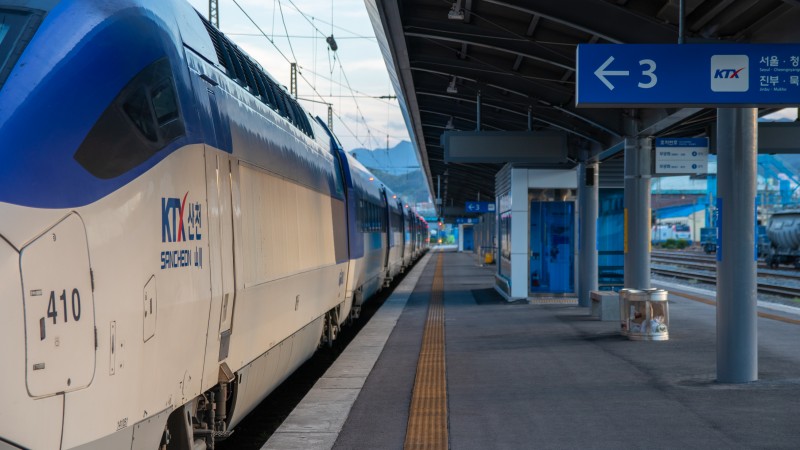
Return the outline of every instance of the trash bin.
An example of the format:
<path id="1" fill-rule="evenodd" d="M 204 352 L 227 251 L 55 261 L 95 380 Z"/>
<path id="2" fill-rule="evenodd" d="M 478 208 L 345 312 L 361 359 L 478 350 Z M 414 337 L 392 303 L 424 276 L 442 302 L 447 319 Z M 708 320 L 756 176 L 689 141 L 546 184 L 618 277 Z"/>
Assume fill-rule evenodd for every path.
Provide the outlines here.
<path id="1" fill-rule="evenodd" d="M 620 307 L 621 333 L 633 340 L 668 340 L 669 319 L 667 298 L 668 291 L 661 289 L 648 289 L 644 290 L 624 289 L 620 291 Z"/>
<path id="2" fill-rule="evenodd" d="M 620 333 L 624 336 L 628 336 L 628 318 L 629 304 L 627 301 L 630 296 L 635 296 L 637 297 L 645 295 L 643 291 L 635 289 L 624 288 L 619 291 L 619 305 Z"/>

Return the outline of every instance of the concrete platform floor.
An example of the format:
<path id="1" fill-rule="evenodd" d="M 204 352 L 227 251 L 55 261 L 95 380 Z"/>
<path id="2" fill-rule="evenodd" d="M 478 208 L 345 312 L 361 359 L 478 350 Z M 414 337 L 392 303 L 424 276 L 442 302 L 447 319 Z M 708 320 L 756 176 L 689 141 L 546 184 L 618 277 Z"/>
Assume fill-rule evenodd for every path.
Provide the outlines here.
<path id="1" fill-rule="evenodd" d="M 800 448 L 800 317 L 794 316 L 795 323 L 759 318 L 759 382 L 734 385 L 716 383 L 715 306 L 670 294 L 670 341 L 660 342 L 635 342 L 619 336 L 617 322 L 603 322 L 589 318 L 588 308 L 562 305 L 507 304 L 492 288 L 494 267 L 483 267 L 471 253 L 444 253 L 446 353 L 450 449 L 604 448 L 727 448 Z M 376 348 L 355 347 L 348 364 L 368 356 L 378 357 L 368 375 L 360 372 L 358 383 L 333 374 L 319 382 L 323 387 L 338 378 L 349 404 L 331 408 L 332 396 L 311 392 L 300 406 L 307 427 L 298 427 L 297 417 L 287 419 L 289 434 L 278 431 L 266 448 L 403 449 L 411 394 L 436 259 L 434 252 L 411 293 L 400 294 L 402 302 L 387 302 L 397 319 L 383 319 L 368 335 L 396 324 L 379 354 Z M 333 409 L 348 416 L 333 420 Z M 314 431 L 312 424 L 324 424 L 324 432 Z M 352 390 L 363 382 L 360 392 Z"/>

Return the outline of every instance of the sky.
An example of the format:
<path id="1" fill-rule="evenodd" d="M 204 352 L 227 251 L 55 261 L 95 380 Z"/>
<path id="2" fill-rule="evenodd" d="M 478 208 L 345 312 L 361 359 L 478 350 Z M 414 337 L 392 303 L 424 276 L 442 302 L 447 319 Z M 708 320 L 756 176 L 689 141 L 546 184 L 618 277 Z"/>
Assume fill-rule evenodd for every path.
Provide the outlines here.
<path id="1" fill-rule="evenodd" d="M 310 101 L 333 103 L 335 133 L 346 150 L 362 147 L 371 149 L 393 147 L 401 140 L 410 140 L 396 99 L 379 99 L 374 97 L 395 95 L 363 0 L 218 0 L 220 30 L 261 64 L 274 79 L 288 88 L 290 77 L 290 61 L 296 61 L 299 67 L 298 88 L 301 105 L 314 115 L 327 120 L 327 106 Z M 769 116 L 768 121 L 783 118 L 797 119 L 797 109 L 791 108 Z M 208 14 L 208 0 L 188 0 L 206 18 Z M 335 38 L 339 48 L 335 53 L 330 51 L 324 38 L 332 34 Z M 262 30 L 274 44 L 263 35 Z"/>
<path id="2" fill-rule="evenodd" d="M 400 140 L 410 140 L 396 99 L 380 99 L 375 97 L 395 95 L 363 0 L 218 0 L 220 30 L 252 57 L 277 81 L 288 88 L 290 81 L 290 62 L 295 61 L 298 65 L 298 92 L 301 105 L 313 115 L 327 120 L 327 105 L 310 101 L 332 103 L 334 115 L 333 124 L 334 132 L 346 150 L 357 148 L 386 148 L 395 146 Z M 188 0 L 204 17 L 208 17 L 208 0 Z M 335 53 L 329 50 L 325 38 L 333 34 L 339 49 Z"/>

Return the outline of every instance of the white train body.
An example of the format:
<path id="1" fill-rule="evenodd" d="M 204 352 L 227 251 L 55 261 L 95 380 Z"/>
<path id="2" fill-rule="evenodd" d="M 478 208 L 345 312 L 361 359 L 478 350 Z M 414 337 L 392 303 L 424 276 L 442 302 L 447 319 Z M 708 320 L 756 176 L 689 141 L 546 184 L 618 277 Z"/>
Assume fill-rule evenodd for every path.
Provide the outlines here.
<path id="1" fill-rule="evenodd" d="M 0 79 L 0 179 L 6 180 L 0 198 L 0 340 L 1 380 L 0 448 L 80 449 L 184 449 L 201 447 L 226 433 L 317 349 L 321 339 L 333 339 L 340 324 L 404 265 L 405 234 L 399 232 L 389 239 L 387 193 L 363 168 L 349 169 L 344 153 L 324 127 L 312 119 L 254 63 L 181 1 L 120 0 L 97 3 L 73 0 L 41 0 L 37 8 L 0 4 L 0 13 L 35 31 L 19 48 L 7 79 Z M 385 216 L 387 223 L 367 224 L 354 207 L 362 200 L 382 197 L 373 213 Z M 119 53 L 107 72 L 94 70 Z M 418 238 L 411 247 L 422 249 Z"/>

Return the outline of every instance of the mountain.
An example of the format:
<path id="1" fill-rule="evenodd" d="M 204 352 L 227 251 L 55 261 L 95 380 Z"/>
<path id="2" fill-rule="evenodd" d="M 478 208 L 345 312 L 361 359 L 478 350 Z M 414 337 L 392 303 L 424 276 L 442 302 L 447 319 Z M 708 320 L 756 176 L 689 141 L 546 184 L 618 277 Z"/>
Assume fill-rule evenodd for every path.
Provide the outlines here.
<path id="1" fill-rule="evenodd" d="M 420 168 L 413 145 L 408 141 L 402 141 L 395 146 L 389 149 L 384 148 L 374 149 L 359 148 L 351 150 L 350 154 L 356 158 L 392 191 L 401 195 L 406 202 L 413 203 L 429 202 L 431 197 L 429 192 L 427 183 Z"/>
<path id="2" fill-rule="evenodd" d="M 376 168 L 371 170 L 375 176 L 394 192 L 400 195 L 403 200 L 409 203 L 421 203 L 430 201 L 430 197 L 427 183 L 424 178 L 420 169 L 408 171 L 404 174 L 399 175 L 386 172 Z"/>
<path id="3" fill-rule="evenodd" d="M 410 170 L 419 169 L 419 163 L 413 145 L 408 141 L 402 141 L 393 147 L 388 149 L 384 148 L 373 149 L 357 148 L 350 151 L 350 154 L 354 156 L 365 166 L 371 169 L 379 169 L 386 173 L 389 173 L 397 175 L 404 174 Z"/>

